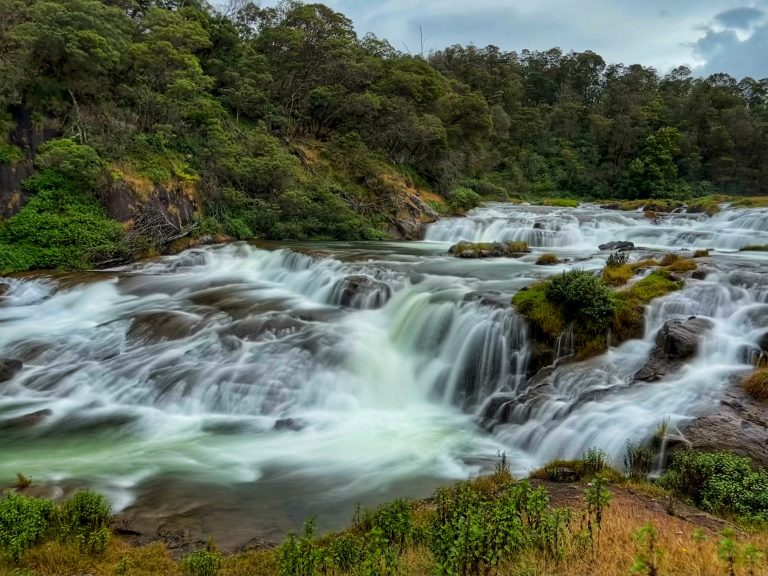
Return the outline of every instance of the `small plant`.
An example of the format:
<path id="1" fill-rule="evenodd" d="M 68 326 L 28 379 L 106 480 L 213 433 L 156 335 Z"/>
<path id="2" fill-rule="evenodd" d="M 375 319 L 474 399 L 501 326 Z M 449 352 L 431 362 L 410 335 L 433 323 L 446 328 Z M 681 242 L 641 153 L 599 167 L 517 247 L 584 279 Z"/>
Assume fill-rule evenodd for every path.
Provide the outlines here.
<path id="1" fill-rule="evenodd" d="M 411 539 L 414 527 L 412 506 L 408 501 L 401 499 L 381 506 L 374 511 L 365 513 L 361 522 L 361 526 L 367 533 L 378 528 L 386 540 L 397 547 L 399 555 L 403 552 L 405 546 Z"/>
<path id="2" fill-rule="evenodd" d="M 32 480 L 28 477 L 21 473 L 16 473 L 16 480 L 12 486 L 13 488 L 17 489 L 22 490 L 28 487 L 32 484 Z"/>
<path id="3" fill-rule="evenodd" d="M 385 536 L 381 528 L 376 527 L 369 532 L 366 536 L 364 557 L 361 566 L 361 576 L 394 576 L 397 572 L 399 564 L 398 554 L 389 546 L 390 542 Z"/>
<path id="4" fill-rule="evenodd" d="M 602 473 L 607 465 L 607 456 L 606 452 L 598 448 L 594 447 L 587 450 L 582 459 L 583 464 L 582 469 L 583 475 L 586 477 L 591 477 Z"/>
<path id="5" fill-rule="evenodd" d="M 702 249 L 700 250 L 696 250 L 693 255 L 693 258 L 701 258 L 710 256 L 710 250 L 706 249 Z"/>
<path id="6" fill-rule="evenodd" d="M 466 211 L 476 207 L 481 203 L 482 199 L 475 191 L 470 188 L 464 187 L 459 187 L 452 191 L 449 196 L 449 201 L 451 208 L 457 211 Z"/>
<path id="7" fill-rule="evenodd" d="M 661 258 L 660 265 L 665 267 L 674 264 L 680 260 L 681 260 L 681 256 L 677 253 L 672 252 L 668 252 Z"/>
<path id="8" fill-rule="evenodd" d="M 545 294 L 548 301 L 561 309 L 566 324 L 573 322 L 587 333 L 594 334 L 600 333 L 607 329 L 613 317 L 616 307 L 616 301 L 612 290 L 606 285 L 602 279 L 582 270 L 572 270 L 555 277 L 546 285 Z"/>
<path id="9" fill-rule="evenodd" d="M 686 259 L 682 258 L 667 267 L 668 271 L 680 273 L 692 271 L 697 269 L 698 265 L 691 259 Z"/>
<path id="10" fill-rule="evenodd" d="M 182 569 L 185 576 L 215 576 L 221 567 L 222 559 L 220 554 L 212 550 L 206 549 L 202 549 L 191 553 L 185 556 L 182 560 Z"/>
<path id="11" fill-rule="evenodd" d="M 536 265 L 548 266 L 552 265 L 556 265 L 561 262 L 557 255 L 550 253 L 544 253 L 536 260 Z"/>
<path id="12" fill-rule="evenodd" d="M 735 540 L 735 535 L 732 529 L 728 528 L 722 531 L 722 537 L 718 543 L 718 556 L 726 565 L 728 576 L 736 576 L 736 572 L 735 568 L 738 560 L 738 545 Z"/>
<path id="13" fill-rule="evenodd" d="M 659 567 L 662 554 L 658 547 L 658 533 L 653 525 L 648 524 L 636 532 L 635 539 L 639 549 L 632 567 L 632 572 L 638 574 L 649 576 L 658 576 L 659 572 Z"/>
<path id="14" fill-rule="evenodd" d="M 315 520 L 311 518 L 305 522 L 303 534 L 299 536 L 291 533 L 286 540 L 279 548 L 277 552 L 278 565 L 281 576 L 316 576 L 320 574 L 320 570 L 326 563 L 325 550 L 314 541 L 315 525 Z"/>
<path id="15" fill-rule="evenodd" d="M 765 553 L 761 552 L 759 548 L 753 544 L 747 544 L 744 548 L 742 554 L 743 564 L 747 567 L 748 573 L 747 571 L 748 576 L 755 576 L 757 567 L 764 565 L 766 558 Z"/>
<path id="16" fill-rule="evenodd" d="M 587 524 L 590 540 L 593 546 L 593 553 L 596 555 L 599 550 L 599 540 L 602 527 L 603 516 L 613 497 L 610 491 L 607 487 L 607 482 L 601 475 L 597 475 L 588 486 L 585 493 Z"/>
<path id="17" fill-rule="evenodd" d="M 640 443 L 627 442 L 626 447 L 624 461 L 625 467 L 630 478 L 638 480 L 645 480 L 651 472 L 655 461 L 655 454 L 652 449 Z"/>
<path id="18" fill-rule="evenodd" d="M 498 459 L 495 465 L 495 475 L 511 475 L 510 466 L 507 457 L 506 451 L 502 452 L 500 450 L 497 454 Z"/>
<path id="19" fill-rule="evenodd" d="M 618 268 L 625 265 L 629 263 L 629 255 L 625 252 L 612 252 L 607 259 L 606 263 L 606 267 L 611 268 Z"/>
<path id="20" fill-rule="evenodd" d="M 364 556 L 364 541 L 359 537 L 353 534 L 343 534 L 334 539 L 330 545 L 330 553 L 333 563 L 340 571 L 345 573 L 350 572 L 362 563 Z"/>
<path id="21" fill-rule="evenodd" d="M 529 252 L 530 250 L 529 246 L 527 242 L 521 241 L 511 241 L 507 243 L 507 247 L 510 252 Z"/>

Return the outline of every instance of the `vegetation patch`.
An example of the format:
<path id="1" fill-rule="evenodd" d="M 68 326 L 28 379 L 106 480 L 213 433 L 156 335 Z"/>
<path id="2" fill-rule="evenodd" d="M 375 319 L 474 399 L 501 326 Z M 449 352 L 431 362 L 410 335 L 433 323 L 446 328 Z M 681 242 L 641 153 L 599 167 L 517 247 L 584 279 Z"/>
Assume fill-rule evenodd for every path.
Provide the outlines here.
<path id="1" fill-rule="evenodd" d="M 759 401 L 768 402 L 768 368 L 761 368 L 745 376 L 741 381 L 741 386 L 750 396 Z"/>
<path id="2" fill-rule="evenodd" d="M 651 301 L 681 289 L 685 283 L 672 278 L 667 270 L 661 269 L 653 272 L 644 278 L 636 282 L 626 289 L 616 294 L 617 307 L 611 325 L 611 333 L 615 343 L 642 336 L 644 329 L 644 316 L 645 308 Z"/>
<path id="3" fill-rule="evenodd" d="M 740 247 L 740 251 L 744 252 L 747 251 L 768 252 L 768 245 L 749 245 L 741 248 Z"/>
<path id="4" fill-rule="evenodd" d="M 725 516 L 734 516 L 750 522 L 768 522 L 768 472 L 762 468 L 754 469 L 751 459 L 724 452 L 706 452 L 690 450 L 676 453 L 672 459 L 668 470 L 660 480 L 662 486 L 689 500 L 696 506 L 706 511 Z"/>
<path id="5" fill-rule="evenodd" d="M 0 165 L 6 164 L 10 164 L 24 159 L 21 149 L 13 145 L 0 142 Z"/>
<path id="6" fill-rule="evenodd" d="M 681 258 L 670 265 L 666 268 L 671 272 L 682 273 L 692 271 L 697 269 L 698 267 L 697 263 L 690 259 Z"/>
<path id="7" fill-rule="evenodd" d="M 710 256 L 710 250 L 708 249 L 699 249 L 701 250 L 696 250 L 693 255 L 693 258 L 701 258 Z"/>
<path id="8" fill-rule="evenodd" d="M 482 243 L 460 242 L 449 249 L 449 253 L 460 258 L 478 258 L 501 257 L 519 257 L 526 253 L 531 252 L 526 242 L 512 241 L 504 243 L 499 242 L 489 243 Z"/>
<path id="9" fill-rule="evenodd" d="M 560 264 L 560 259 L 556 254 L 550 253 L 544 253 L 537 258 L 536 265 L 550 266 Z"/>
<path id="10" fill-rule="evenodd" d="M 546 206 L 554 207 L 571 208 L 576 208 L 581 204 L 581 200 L 570 198 L 547 198 L 541 201 L 541 205 Z"/>

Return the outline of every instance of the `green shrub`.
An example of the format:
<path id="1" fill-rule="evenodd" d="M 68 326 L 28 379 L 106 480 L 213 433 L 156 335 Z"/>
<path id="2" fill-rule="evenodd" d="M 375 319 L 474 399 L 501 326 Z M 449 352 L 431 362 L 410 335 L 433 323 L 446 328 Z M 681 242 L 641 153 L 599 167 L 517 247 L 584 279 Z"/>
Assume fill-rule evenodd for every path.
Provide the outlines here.
<path id="1" fill-rule="evenodd" d="M 574 322 L 579 329 L 588 333 L 597 334 L 608 328 L 617 305 L 613 293 L 600 277 L 595 276 L 588 272 L 579 270 L 572 270 L 555 277 L 547 284 L 545 293 L 548 300 L 561 309 L 566 323 Z"/>
<path id="2" fill-rule="evenodd" d="M 481 196 L 492 198 L 497 200 L 504 201 L 508 199 L 508 191 L 504 188 L 486 180 L 478 179 L 469 179 L 464 181 L 463 186 L 471 189 Z"/>
<path id="3" fill-rule="evenodd" d="M 318 545 L 314 538 L 315 528 L 314 518 L 305 523 L 303 534 L 299 536 L 291 533 L 277 551 L 277 557 L 280 576 L 319 576 L 321 569 L 327 561 L 325 549 Z"/>
<path id="4" fill-rule="evenodd" d="M 467 211 L 479 205 L 482 199 L 472 188 L 460 187 L 452 191 L 449 196 L 449 202 L 452 209 L 459 211 Z"/>
<path id="5" fill-rule="evenodd" d="M 432 199 L 433 200 L 427 200 L 426 204 L 430 207 L 437 213 L 440 215 L 445 215 L 449 213 L 450 209 L 448 205 L 441 201 Z"/>
<path id="6" fill-rule="evenodd" d="M 78 492 L 61 504 L 58 515 L 59 523 L 59 536 L 64 540 L 77 542 L 83 552 L 91 554 L 100 554 L 105 550 L 108 543 L 110 534 L 107 526 L 111 512 L 111 507 L 108 501 L 99 494 L 87 490 Z"/>
<path id="7" fill-rule="evenodd" d="M 43 540 L 51 531 L 55 510 L 53 501 L 23 496 L 11 491 L 0 499 L 0 547 L 9 556 L 12 561 L 17 562 L 28 549 Z"/>
<path id="8" fill-rule="evenodd" d="M 248 240 L 254 237 L 254 234 L 246 222 L 241 218 L 234 217 L 227 219 L 225 230 L 227 234 L 239 240 Z"/>
<path id="9" fill-rule="evenodd" d="M 215 576 L 221 566 L 222 562 L 221 555 L 216 552 L 207 550 L 199 550 L 186 555 L 182 560 L 182 569 L 185 576 Z"/>
<path id="10" fill-rule="evenodd" d="M 360 526 L 367 532 L 377 528 L 381 530 L 382 534 L 390 544 L 398 546 L 400 553 L 411 539 L 414 527 L 412 506 L 408 501 L 401 499 L 381 506 L 373 511 L 367 511 L 361 520 Z"/>
<path id="11" fill-rule="evenodd" d="M 689 500 L 696 506 L 706 511 L 726 516 L 735 515 L 746 520 L 761 521 L 768 521 L 768 472 L 763 469 L 754 469 L 750 459 L 726 452 L 704 452 L 692 450 L 675 453 L 668 470 L 662 477 L 660 483 L 663 487 Z"/>
<path id="12" fill-rule="evenodd" d="M 106 163 L 100 158 L 98 153 L 90 146 L 76 143 L 73 139 L 53 139 L 40 147 L 35 163 L 43 170 L 54 170 L 66 179 L 88 188 L 92 188 L 106 167 Z"/>
<path id="13" fill-rule="evenodd" d="M 36 194 L 19 213 L 9 219 L 0 231 L 0 272 L 24 271 L 36 268 L 84 268 L 103 258 L 107 258 L 119 251 L 118 242 L 122 236 L 122 228 L 119 223 L 108 218 L 102 206 L 91 196 L 81 191 L 77 184 L 55 171 L 48 170 L 27 180 L 25 186 Z"/>

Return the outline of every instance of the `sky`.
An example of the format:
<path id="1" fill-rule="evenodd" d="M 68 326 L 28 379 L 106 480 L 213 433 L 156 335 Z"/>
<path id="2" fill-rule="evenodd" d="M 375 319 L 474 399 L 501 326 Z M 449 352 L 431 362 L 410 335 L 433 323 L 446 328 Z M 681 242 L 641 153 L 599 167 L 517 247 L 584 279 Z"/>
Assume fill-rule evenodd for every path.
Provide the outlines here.
<path id="1" fill-rule="evenodd" d="M 594 50 L 610 63 L 641 64 L 654 67 L 664 73 L 680 65 L 687 65 L 700 76 L 723 71 L 737 77 L 768 78 L 768 0 L 311 0 L 322 2 L 350 17 L 360 35 L 370 32 L 388 40 L 399 50 L 417 54 L 422 51 L 419 28 L 422 28 L 424 53 L 454 44 L 495 45 L 505 50 L 542 50 L 557 46 L 565 50 Z M 274 0 L 264 0 L 262 6 L 274 4 Z"/>

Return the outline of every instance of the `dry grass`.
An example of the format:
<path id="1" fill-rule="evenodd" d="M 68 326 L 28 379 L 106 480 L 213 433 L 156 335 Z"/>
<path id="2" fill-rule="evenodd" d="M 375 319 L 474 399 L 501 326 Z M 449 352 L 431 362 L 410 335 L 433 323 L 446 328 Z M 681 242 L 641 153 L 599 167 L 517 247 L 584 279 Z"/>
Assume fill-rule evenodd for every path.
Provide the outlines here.
<path id="1" fill-rule="evenodd" d="M 698 267 L 697 263 L 690 259 L 680 259 L 667 267 L 669 271 L 679 273 L 692 271 L 697 269 Z"/>
<path id="2" fill-rule="evenodd" d="M 680 254 L 672 252 L 667 252 L 662 258 L 660 262 L 660 266 L 669 266 L 677 262 L 683 258 L 680 255 Z"/>
<path id="3" fill-rule="evenodd" d="M 604 268 L 603 273 L 603 278 L 606 284 L 616 287 L 625 285 L 630 280 L 634 274 L 633 268 L 629 263 L 621 266 L 609 267 Z"/>
<path id="4" fill-rule="evenodd" d="M 706 257 L 710 256 L 710 250 L 706 249 L 702 249 L 704 250 L 696 250 L 693 255 L 693 258 L 697 258 Z"/>
<path id="5" fill-rule="evenodd" d="M 759 401 L 768 402 L 768 368 L 761 368 L 749 374 L 743 378 L 741 383 L 743 388 L 750 396 Z"/>
<path id="6" fill-rule="evenodd" d="M 560 263 L 560 259 L 555 254 L 549 253 L 544 253 L 536 260 L 536 265 L 542 265 L 547 266 L 556 265 Z"/>

